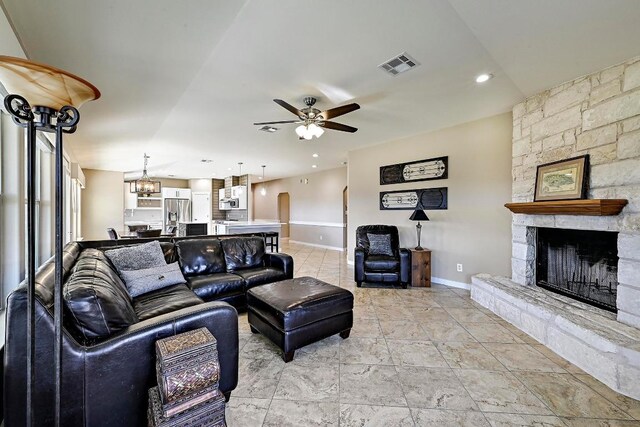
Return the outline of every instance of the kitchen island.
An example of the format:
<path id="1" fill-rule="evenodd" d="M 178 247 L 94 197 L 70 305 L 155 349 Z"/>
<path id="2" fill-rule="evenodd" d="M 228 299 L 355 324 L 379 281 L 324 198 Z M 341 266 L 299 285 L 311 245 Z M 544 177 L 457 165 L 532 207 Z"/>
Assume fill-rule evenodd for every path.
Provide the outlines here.
<path id="1" fill-rule="evenodd" d="M 267 221 L 255 220 L 253 221 L 213 221 L 214 233 L 218 235 L 237 234 L 252 233 L 275 232 L 280 233 L 282 224 L 276 221 Z"/>

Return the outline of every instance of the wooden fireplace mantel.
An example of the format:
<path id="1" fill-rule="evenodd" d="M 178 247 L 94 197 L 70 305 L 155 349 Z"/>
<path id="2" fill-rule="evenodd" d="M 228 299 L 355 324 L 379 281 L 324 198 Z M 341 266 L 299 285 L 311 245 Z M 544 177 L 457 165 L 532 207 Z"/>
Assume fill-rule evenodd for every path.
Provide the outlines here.
<path id="1" fill-rule="evenodd" d="M 551 201 L 513 203 L 508 203 L 504 205 L 514 213 L 521 214 L 544 215 L 577 215 L 600 216 L 609 216 L 618 215 L 628 202 L 626 199 L 589 199 L 587 200 L 573 200 Z"/>

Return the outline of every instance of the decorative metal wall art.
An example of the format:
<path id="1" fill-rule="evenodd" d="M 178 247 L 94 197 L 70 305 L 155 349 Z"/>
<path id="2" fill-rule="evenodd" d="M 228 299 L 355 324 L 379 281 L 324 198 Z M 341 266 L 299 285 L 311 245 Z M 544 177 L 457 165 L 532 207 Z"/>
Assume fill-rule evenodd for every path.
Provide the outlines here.
<path id="1" fill-rule="evenodd" d="M 434 158 L 385 166 L 380 166 L 380 185 L 395 184 L 409 182 L 413 182 L 431 180 L 444 179 L 448 178 L 448 156 Z"/>
<path id="2" fill-rule="evenodd" d="M 433 210 L 446 210 L 448 202 L 448 187 L 441 187 L 439 188 L 432 188 L 392 191 L 386 192 L 380 192 L 380 210 L 412 210 L 416 209 Z"/>

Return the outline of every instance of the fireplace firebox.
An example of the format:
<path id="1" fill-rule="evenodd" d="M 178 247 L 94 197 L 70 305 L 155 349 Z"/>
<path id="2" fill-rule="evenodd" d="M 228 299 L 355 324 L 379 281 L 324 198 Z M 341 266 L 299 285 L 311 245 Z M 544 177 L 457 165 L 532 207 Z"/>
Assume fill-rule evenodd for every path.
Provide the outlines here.
<path id="1" fill-rule="evenodd" d="M 616 307 L 618 258 L 617 246 L 618 232 L 612 232 L 558 229 L 547 228 L 537 228 L 536 249 L 536 284 L 544 288 L 613 312 L 617 311 Z"/>

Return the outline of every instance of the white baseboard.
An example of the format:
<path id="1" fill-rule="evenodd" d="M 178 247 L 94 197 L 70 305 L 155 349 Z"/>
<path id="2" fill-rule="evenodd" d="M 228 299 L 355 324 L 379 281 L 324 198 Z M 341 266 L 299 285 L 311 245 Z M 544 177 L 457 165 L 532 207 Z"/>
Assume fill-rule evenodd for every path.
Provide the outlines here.
<path id="1" fill-rule="evenodd" d="M 289 224 L 294 225 L 314 226 L 327 227 L 343 228 L 346 227 L 346 223 L 328 222 L 306 221 L 289 220 Z"/>
<path id="2" fill-rule="evenodd" d="M 324 249 L 340 251 L 340 252 L 344 252 L 345 248 L 329 246 L 325 245 L 315 244 L 306 242 L 291 240 L 289 240 L 289 243 L 297 244 L 315 247 Z"/>
<path id="3" fill-rule="evenodd" d="M 434 277 L 432 277 L 431 282 L 451 287 L 465 289 L 469 290 L 470 288 L 470 284 L 465 283 L 446 279 Z"/>

